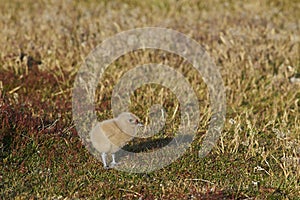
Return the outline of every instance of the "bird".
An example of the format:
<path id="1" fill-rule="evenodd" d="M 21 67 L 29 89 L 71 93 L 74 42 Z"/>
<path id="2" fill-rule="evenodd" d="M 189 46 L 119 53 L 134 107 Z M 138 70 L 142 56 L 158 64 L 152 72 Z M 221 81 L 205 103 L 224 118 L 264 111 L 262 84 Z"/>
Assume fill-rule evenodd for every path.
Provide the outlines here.
<path id="1" fill-rule="evenodd" d="M 137 135 L 138 127 L 142 127 L 143 125 L 140 120 L 137 116 L 130 112 L 123 112 L 116 117 L 117 118 L 110 119 L 97 123 L 90 133 L 91 142 L 95 149 L 101 154 L 101 158 L 105 169 L 112 168 L 117 164 L 115 157 L 115 153 L 123 147 L 128 142 L 133 139 Z M 112 158 L 112 161 L 108 167 L 106 160 L 107 154 L 111 154 Z"/>
<path id="2" fill-rule="evenodd" d="M 289 77 L 290 82 L 296 84 L 296 83 L 300 83 L 300 73 L 297 73 Z"/>

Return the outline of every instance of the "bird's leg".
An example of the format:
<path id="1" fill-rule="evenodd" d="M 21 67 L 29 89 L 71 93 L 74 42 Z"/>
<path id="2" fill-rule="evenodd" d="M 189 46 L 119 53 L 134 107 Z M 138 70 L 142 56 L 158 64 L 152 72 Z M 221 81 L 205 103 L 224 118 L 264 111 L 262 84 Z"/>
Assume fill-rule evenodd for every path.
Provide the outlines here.
<path id="1" fill-rule="evenodd" d="M 115 160 L 115 155 L 116 154 L 112 153 L 112 162 L 110 163 L 110 167 L 113 167 L 118 164 L 117 163 Z"/>
<path id="2" fill-rule="evenodd" d="M 102 161 L 105 169 L 109 168 L 108 167 L 106 162 L 106 158 L 107 156 L 105 152 L 104 151 L 101 155 Z"/>

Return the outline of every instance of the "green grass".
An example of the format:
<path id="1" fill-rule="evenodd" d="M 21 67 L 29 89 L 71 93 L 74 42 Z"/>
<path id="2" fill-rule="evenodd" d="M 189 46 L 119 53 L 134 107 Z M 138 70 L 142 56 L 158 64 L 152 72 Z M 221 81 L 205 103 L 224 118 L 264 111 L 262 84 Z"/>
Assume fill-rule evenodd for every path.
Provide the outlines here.
<path id="1" fill-rule="evenodd" d="M 300 85 L 289 83 L 289 76 L 300 71 L 300 42 L 299 13 L 300 5 L 299 1 L 253 1 L 246 3 L 242 1 L 227 1 L 215 0 L 207 2 L 203 1 L 91 1 L 24 1 L 13 0 L 2 2 L 0 6 L 0 154 L 0 183 L 1 199 L 63 199 L 86 198 L 111 199 L 218 199 L 297 199 L 300 195 L 300 91 Z M 222 135 L 214 149 L 204 158 L 200 159 L 197 154 L 209 121 L 209 102 L 206 85 L 192 67 L 177 56 L 166 52 L 149 50 L 133 52 L 123 56 L 114 62 L 105 73 L 97 88 L 96 107 L 99 121 L 112 117 L 110 102 L 113 87 L 124 73 L 135 66 L 151 62 L 155 62 L 167 64 L 182 73 L 190 83 L 199 99 L 201 118 L 195 139 L 183 157 L 164 168 L 147 174 L 134 174 L 104 169 L 101 162 L 91 155 L 81 143 L 72 119 L 72 88 L 76 74 L 85 57 L 106 38 L 124 30 L 149 26 L 155 26 L 171 28 L 186 34 L 201 44 L 208 52 L 220 69 L 226 89 L 227 111 L 225 124 Z M 154 85 L 148 85 L 138 89 L 132 97 L 131 109 L 147 124 L 147 112 L 152 104 L 161 103 L 165 106 L 168 116 L 165 128 L 157 135 L 151 138 L 131 142 L 126 148 L 136 150 L 134 145 L 145 142 L 150 144 L 158 139 L 172 137 L 178 127 L 180 112 L 173 115 L 178 102 L 169 89 Z M 28 56 L 21 59 L 22 52 Z M 32 62 L 32 59 L 43 63 Z"/>

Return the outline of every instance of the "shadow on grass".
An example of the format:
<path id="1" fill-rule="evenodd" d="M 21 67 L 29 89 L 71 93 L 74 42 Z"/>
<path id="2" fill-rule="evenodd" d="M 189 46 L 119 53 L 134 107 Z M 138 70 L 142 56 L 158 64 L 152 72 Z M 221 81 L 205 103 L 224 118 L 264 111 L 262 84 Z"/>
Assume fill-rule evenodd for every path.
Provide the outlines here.
<path id="1" fill-rule="evenodd" d="M 124 148 L 123 146 L 123 150 L 128 151 L 135 153 L 145 152 L 148 151 L 152 151 L 156 149 L 162 148 L 168 145 L 177 145 L 190 142 L 192 141 L 193 137 L 192 135 L 181 135 L 174 138 L 175 137 L 170 137 L 155 139 L 148 139 L 145 141 L 141 141 L 137 143 L 135 141 L 135 143 L 131 145 L 126 145 Z M 173 138 L 175 140 L 172 142 Z M 137 140 L 139 139 L 134 139 Z"/>

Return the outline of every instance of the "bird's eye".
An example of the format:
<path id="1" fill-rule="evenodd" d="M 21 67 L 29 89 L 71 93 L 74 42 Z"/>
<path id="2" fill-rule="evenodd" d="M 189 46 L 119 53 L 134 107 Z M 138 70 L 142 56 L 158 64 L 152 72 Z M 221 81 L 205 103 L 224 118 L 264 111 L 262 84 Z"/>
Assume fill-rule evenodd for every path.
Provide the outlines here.
<path id="1" fill-rule="evenodd" d="M 134 119 L 130 118 L 129 121 L 131 123 L 138 124 L 140 122 L 136 119 Z"/>

